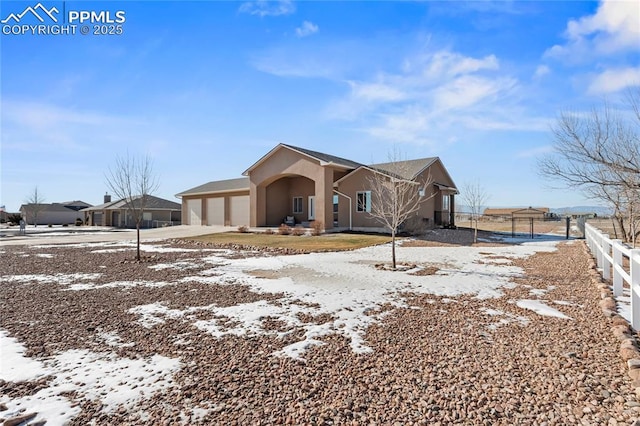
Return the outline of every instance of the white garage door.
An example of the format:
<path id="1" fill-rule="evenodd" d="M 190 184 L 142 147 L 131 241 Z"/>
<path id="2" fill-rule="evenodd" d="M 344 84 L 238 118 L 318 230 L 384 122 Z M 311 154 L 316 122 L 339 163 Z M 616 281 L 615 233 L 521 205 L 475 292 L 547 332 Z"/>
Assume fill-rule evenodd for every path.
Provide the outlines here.
<path id="1" fill-rule="evenodd" d="M 245 196 L 236 196 L 230 197 L 230 209 L 231 225 L 236 226 L 249 225 L 249 195 Z"/>
<path id="2" fill-rule="evenodd" d="M 224 225 L 224 221 L 225 217 L 224 212 L 224 200 L 223 196 L 218 198 L 211 198 L 207 199 L 207 225 Z"/>
<path id="3" fill-rule="evenodd" d="M 201 216 L 202 218 L 202 202 L 199 198 L 194 200 L 187 200 L 187 213 L 189 220 L 189 225 L 201 225 L 202 223 Z"/>

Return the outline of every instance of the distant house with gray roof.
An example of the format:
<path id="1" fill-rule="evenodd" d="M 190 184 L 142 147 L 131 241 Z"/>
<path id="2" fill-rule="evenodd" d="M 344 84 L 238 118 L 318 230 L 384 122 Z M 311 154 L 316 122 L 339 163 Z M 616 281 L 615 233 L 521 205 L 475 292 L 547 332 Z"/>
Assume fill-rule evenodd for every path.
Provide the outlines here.
<path id="1" fill-rule="evenodd" d="M 111 201 L 111 195 L 105 195 L 103 204 L 83 209 L 82 212 L 86 223 L 95 226 L 106 226 L 126 228 L 130 228 L 135 227 L 135 222 L 130 213 L 131 207 L 135 207 L 136 202 L 140 202 L 141 195 L 136 196 L 128 201 L 124 199 Z M 142 227 L 147 228 L 177 225 L 181 224 L 181 204 L 172 201 L 150 195 L 147 195 L 146 206 L 143 212 L 143 222 Z"/>
<path id="2" fill-rule="evenodd" d="M 37 204 L 29 203 L 21 205 L 20 210 L 20 214 L 27 224 L 32 225 L 62 225 L 75 224 L 77 219 L 84 220 L 84 215 L 79 211 L 92 205 L 82 201 L 75 201 L 56 203 L 43 203 Z"/>
<path id="3" fill-rule="evenodd" d="M 428 227 L 454 225 L 454 196 L 459 192 L 439 157 L 434 157 L 389 163 L 366 165 L 340 157 L 286 144 L 279 144 L 259 159 L 243 173 L 244 178 L 208 182 L 177 194 L 182 200 L 183 223 L 193 225 L 212 225 L 266 227 L 276 227 L 283 223 L 307 226 L 315 222 L 320 222 L 325 230 L 380 230 L 380 225 L 371 214 L 371 190 L 369 182 L 372 175 L 380 174 L 416 182 L 429 182 L 428 187 L 415 189 L 425 197 L 415 218 Z"/>

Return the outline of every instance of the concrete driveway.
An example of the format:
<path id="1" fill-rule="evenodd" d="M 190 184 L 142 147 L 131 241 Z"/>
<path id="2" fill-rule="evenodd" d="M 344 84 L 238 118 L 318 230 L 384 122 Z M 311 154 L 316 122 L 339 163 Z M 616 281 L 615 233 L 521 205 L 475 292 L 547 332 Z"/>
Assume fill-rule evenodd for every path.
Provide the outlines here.
<path id="1" fill-rule="evenodd" d="M 25 235 L 19 235 L 18 229 L 7 228 L 0 230 L 0 246 L 19 245 L 61 244 L 95 242 L 108 242 L 136 240 L 136 229 L 131 230 L 113 229 L 108 228 L 88 230 L 84 231 L 80 228 L 57 228 L 53 229 L 28 227 Z M 194 226 L 181 225 L 171 227 L 148 229 L 141 230 L 141 241 L 174 238 L 190 237 L 215 233 L 227 232 L 237 230 L 233 227 L 213 226 Z"/>

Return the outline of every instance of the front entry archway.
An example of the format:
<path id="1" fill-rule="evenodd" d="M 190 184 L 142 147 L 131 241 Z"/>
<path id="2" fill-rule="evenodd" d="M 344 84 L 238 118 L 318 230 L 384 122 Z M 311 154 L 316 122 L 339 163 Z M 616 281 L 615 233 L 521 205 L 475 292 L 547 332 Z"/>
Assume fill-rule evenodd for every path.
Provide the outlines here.
<path id="1" fill-rule="evenodd" d="M 286 219 L 293 217 L 293 224 L 300 224 L 312 220 L 311 218 L 316 216 L 315 205 L 315 182 L 311 179 L 298 175 L 287 175 L 274 180 L 265 187 L 265 206 L 266 226 L 276 227 L 285 222 L 290 222 Z"/>

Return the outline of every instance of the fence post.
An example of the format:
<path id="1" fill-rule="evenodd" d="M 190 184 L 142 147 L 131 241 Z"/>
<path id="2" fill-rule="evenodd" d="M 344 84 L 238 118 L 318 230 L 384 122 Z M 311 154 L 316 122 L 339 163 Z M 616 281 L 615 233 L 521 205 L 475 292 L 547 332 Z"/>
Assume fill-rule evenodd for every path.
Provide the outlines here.
<path id="1" fill-rule="evenodd" d="M 632 249 L 630 257 L 630 268 L 631 282 L 630 286 L 631 300 L 631 324 L 634 330 L 640 330 L 640 249 Z"/>
<path id="2" fill-rule="evenodd" d="M 596 263 L 598 268 L 602 268 L 602 263 L 603 255 L 602 257 L 603 245 L 602 234 L 596 234 L 595 238 L 594 239 L 594 245 L 596 257 Z"/>
<path id="3" fill-rule="evenodd" d="M 611 276 L 611 264 L 607 256 L 611 256 L 611 244 L 606 240 L 610 239 L 608 234 L 602 234 L 602 265 L 603 271 L 602 275 L 604 280 L 610 280 Z"/>
<path id="4" fill-rule="evenodd" d="M 612 240 L 613 260 L 613 290 L 614 296 L 623 296 L 623 278 L 619 271 L 617 270 L 616 265 L 622 266 L 623 262 L 623 255 L 621 250 L 622 246 L 622 240 L 616 239 Z"/>

